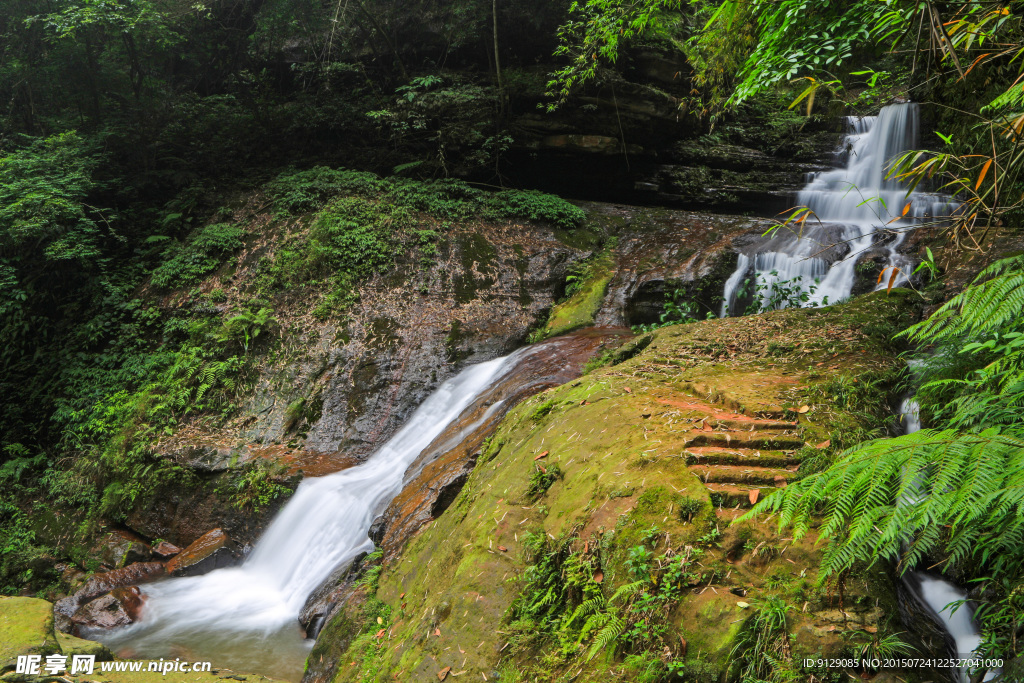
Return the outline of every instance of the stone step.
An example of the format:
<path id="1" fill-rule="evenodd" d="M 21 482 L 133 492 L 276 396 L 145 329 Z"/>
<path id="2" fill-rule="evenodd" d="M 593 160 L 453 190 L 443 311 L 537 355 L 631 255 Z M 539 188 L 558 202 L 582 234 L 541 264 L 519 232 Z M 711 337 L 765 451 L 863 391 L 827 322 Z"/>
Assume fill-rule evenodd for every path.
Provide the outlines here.
<path id="1" fill-rule="evenodd" d="M 750 465 L 768 467 L 779 467 L 796 466 L 800 461 L 780 451 L 743 450 L 732 448 L 710 447 L 692 447 L 684 450 L 687 465 Z"/>
<path id="2" fill-rule="evenodd" d="M 734 431 L 741 431 L 745 432 L 754 431 L 798 431 L 800 428 L 798 423 L 792 422 L 769 420 L 720 418 L 707 421 L 714 427 L 725 428 Z"/>
<path id="3" fill-rule="evenodd" d="M 705 483 L 723 483 L 752 484 L 770 486 L 778 486 L 788 481 L 794 477 L 795 473 L 782 468 L 757 467 L 722 465 L 696 465 L 689 468 L 695 474 Z"/>
<path id="4" fill-rule="evenodd" d="M 797 450 L 805 445 L 801 437 L 785 435 L 770 431 L 760 432 L 731 432 L 695 431 L 686 440 L 686 446 L 710 446 L 737 449 L 747 448 L 771 450 Z"/>
<path id="5" fill-rule="evenodd" d="M 716 507 L 729 508 L 737 507 L 748 508 L 753 506 L 749 498 L 750 491 L 755 489 L 759 490 L 758 502 L 773 491 L 777 490 L 775 486 L 741 485 L 718 483 L 707 483 L 706 487 L 712 495 L 712 501 Z"/>

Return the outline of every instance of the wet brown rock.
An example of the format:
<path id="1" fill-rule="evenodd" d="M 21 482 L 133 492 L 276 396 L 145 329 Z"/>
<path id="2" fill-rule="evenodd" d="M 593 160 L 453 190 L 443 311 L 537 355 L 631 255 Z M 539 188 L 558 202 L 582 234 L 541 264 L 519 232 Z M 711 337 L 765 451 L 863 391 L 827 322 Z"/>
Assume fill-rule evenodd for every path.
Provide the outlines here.
<path id="1" fill-rule="evenodd" d="M 166 541 L 161 541 L 160 543 L 153 547 L 152 551 L 154 555 L 163 559 L 170 559 L 181 552 L 181 548 L 173 544 Z"/>
<path id="2" fill-rule="evenodd" d="M 115 530 L 108 533 L 102 538 L 96 551 L 103 563 L 113 568 L 119 568 L 137 562 L 143 562 L 150 559 L 150 548 L 141 537 L 129 531 L 121 530 Z"/>
<path id="3" fill-rule="evenodd" d="M 95 575 L 74 595 L 78 600 L 79 605 L 84 604 L 119 587 L 135 585 L 149 581 L 165 574 L 165 564 L 158 562 L 142 562 L 132 564 L 120 569 Z"/>
<path id="4" fill-rule="evenodd" d="M 208 532 L 191 544 L 172 559 L 167 565 L 167 572 L 173 576 L 192 576 L 206 573 L 214 569 L 229 566 L 235 562 L 228 546 L 229 536 L 223 530 L 218 528 Z"/>
<path id="5" fill-rule="evenodd" d="M 58 600 L 54 605 L 54 622 L 57 630 L 67 633 L 76 634 L 78 625 L 73 619 L 82 606 L 117 589 L 151 581 L 165 574 L 165 565 L 160 562 L 142 562 L 132 564 L 120 569 L 94 575 L 74 595 Z"/>
<path id="6" fill-rule="evenodd" d="M 124 611 L 133 622 L 139 620 L 144 602 L 144 598 L 140 589 L 136 586 L 130 586 L 115 589 L 109 594 L 120 603 Z"/>

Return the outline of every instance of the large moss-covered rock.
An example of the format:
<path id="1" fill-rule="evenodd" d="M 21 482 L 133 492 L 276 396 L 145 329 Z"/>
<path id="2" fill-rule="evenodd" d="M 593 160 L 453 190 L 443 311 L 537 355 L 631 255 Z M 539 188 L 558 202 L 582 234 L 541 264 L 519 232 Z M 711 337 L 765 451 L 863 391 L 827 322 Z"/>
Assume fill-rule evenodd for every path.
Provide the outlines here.
<path id="1" fill-rule="evenodd" d="M 61 648 L 54 630 L 54 625 L 52 604 L 44 600 L 25 597 L 0 597 L 0 674 L 14 670 L 19 655 L 47 655 L 61 653 Z"/>
<path id="2" fill-rule="evenodd" d="M 712 680 L 722 675 L 746 620 L 770 597 L 787 604 L 787 628 L 793 658 L 841 655 L 849 646 L 901 630 L 894 588 L 882 571 L 849 576 L 837 595 L 818 583 L 820 552 L 813 532 L 796 543 L 763 519 L 732 524 L 745 507 L 793 478 L 802 458 L 825 451 L 868 418 L 861 412 L 884 408 L 900 371 L 886 340 L 893 329 L 907 323 L 915 312 L 909 294 L 896 290 L 892 295 L 876 294 L 824 310 L 788 310 L 761 316 L 689 324 L 660 329 L 631 354 L 609 353 L 606 367 L 518 404 L 488 443 L 460 494 L 445 512 L 421 529 L 397 555 L 387 557 L 374 599 L 384 604 L 373 613 L 382 621 L 360 623 L 358 613 L 337 614 L 318 639 L 317 651 L 341 664 L 309 679 L 361 680 L 371 672 L 422 681 L 445 672 L 492 678 L 499 669 L 551 681 L 566 675 L 580 681 L 604 680 L 620 666 L 613 657 L 588 660 L 570 644 L 546 640 L 542 631 L 526 636 L 509 623 L 509 608 L 523 587 L 522 576 L 534 559 L 526 539 L 549 538 L 553 545 L 596 556 L 606 597 L 630 580 L 629 560 L 632 549 L 654 543 L 655 552 L 701 550 L 701 581 L 688 585 L 666 619 L 665 649 L 654 652 Z M 855 374 L 876 378 L 860 394 L 834 378 Z M 364 634 L 348 643 L 338 638 L 355 630 Z"/>

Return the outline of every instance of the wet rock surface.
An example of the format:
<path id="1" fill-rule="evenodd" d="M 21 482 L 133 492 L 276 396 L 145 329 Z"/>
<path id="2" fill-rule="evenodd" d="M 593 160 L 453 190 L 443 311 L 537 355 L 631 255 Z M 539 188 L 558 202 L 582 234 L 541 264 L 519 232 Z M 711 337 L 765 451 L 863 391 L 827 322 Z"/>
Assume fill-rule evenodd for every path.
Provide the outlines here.
<path id="1" fill-rule="evenodd" d="M 236 561 L 229 546 L 229 536 L 221 529 L 215 529 L 208 532 L 192 543 L 167 563 L 166 570 L 172 576 L 193 576 L 203 574 L 218 568 L 232 566 Z"/>
<path id="2" fill-rule="evenodd" d="M 73 595 L 58 600 L 54 605 L 53 612 L 57 630 L 67 633 L 74 633 L 78 629 L 72 619 L 81 607 L 118 589 L 154 580 L 166 575 L 166 568 L 163 562 L 146 562 L 144 563 L 135 563 L 119 569 L 94 575 Z"/>

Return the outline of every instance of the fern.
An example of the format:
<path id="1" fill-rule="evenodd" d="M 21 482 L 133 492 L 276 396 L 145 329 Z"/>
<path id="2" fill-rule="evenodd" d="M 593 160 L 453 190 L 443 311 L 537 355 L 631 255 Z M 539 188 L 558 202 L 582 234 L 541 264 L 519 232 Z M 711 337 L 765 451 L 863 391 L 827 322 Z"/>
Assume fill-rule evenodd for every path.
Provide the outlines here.
<path id="1" fill-rule="evenodd" d="M 971 286 L 945 303 L 930 318 L 907 329 L 898 336 L 903 336 L 912 341 L 931 343 L 956 339 L 963 336 L 976 337 L 999 331 L 1017 320 L 1024 309 L 1024 255 L 999 260 L 981 271 Z"/>
<path id="2" fill-rule="evenodd" d="M 587 654 L 587 660 L 593 659 L 600 652 L 614 645 L 626 627 L 626 620 L 614 613 L 609 613 L 606 618 L 606 622 L 597 635 Z"/>
<path id="3" fill-rule="evenodd" d="M 850 568 L 856 563 L 886 559 L 900 562 L 903 570 L 911 568 L 932 551 L 944 553 L 946 566 L 972 558 L 985 561 L 1004 552 L 1016 556 L 1024 535 L 1024 437 L 990 428 L 978 434 L 925 430 L 898 438 L 871 441 L 847 451 L 830 469 L 800 480 L 766 498 L 744 517 L 769 511 L 780 513 L 779 528 L 793 527 L 797 538 L 807 533 L 822 506 L 826 515 L 819 534 L 830 541 L 822 561 L 821 580 Z"/>

